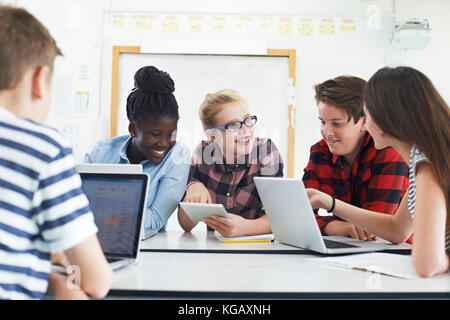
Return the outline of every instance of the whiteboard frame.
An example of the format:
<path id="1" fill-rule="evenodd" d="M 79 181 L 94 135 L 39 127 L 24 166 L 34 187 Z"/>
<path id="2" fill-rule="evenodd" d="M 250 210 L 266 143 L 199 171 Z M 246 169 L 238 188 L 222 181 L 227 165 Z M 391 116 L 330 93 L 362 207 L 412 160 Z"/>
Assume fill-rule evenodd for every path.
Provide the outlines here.
<path id="1" fill-rule="evenodd" d="M 141 54 L 141 46 L 113 46 L 112 67 L 111 101 L 110 114 L 110 137 L 115 137 L 117 134 L 118 109 L 119 83 L 119 62 L 120 54 Z M 296 111 L 293 105 L 291 103 L 288 107 L 288 115 L 289 119 L 288 130 L 288 146 L 287 177 L 294 177 L 295 151 L 295 117 Z M 292 86 L 295 87 L 296 83 L 296 50 L 292 49 L 267 49 L 267 54 L 222 54 L 225 55 L 239 56 L 280 57 L 287 57 L 289 61 L 289 76 L 292 80 Z M 200 53 L 195 55 L 212 55 Z M 144 52 L 148 54 L 152 52 Z"/>

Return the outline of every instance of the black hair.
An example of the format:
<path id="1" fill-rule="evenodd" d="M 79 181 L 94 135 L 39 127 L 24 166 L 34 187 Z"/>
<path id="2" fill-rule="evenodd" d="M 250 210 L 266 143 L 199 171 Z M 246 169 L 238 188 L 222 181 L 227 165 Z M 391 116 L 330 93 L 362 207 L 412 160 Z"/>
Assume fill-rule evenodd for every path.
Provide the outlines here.
<path id="1" fill-rule="evenodd" d="M 139 69 L 134 76 L 134 84 L 135 88 L 133 88 L 127 99 L 126 109 L 128 118 L 130 122 L 138 124 L 142 120 L 150 118 L 156 119 L 163 118 L 179 119 L 178 106 L 176 99 L 173 93 L 175 90 L 174 82 L 168 73 L 160 70 L 153 66 L 146 66 Z"/>

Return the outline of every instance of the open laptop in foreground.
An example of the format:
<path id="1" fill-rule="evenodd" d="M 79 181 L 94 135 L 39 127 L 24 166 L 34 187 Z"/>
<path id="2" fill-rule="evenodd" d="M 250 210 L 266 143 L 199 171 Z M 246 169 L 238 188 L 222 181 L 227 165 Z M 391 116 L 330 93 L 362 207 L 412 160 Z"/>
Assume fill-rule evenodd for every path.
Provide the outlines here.
<path id="1" fill-rule="evenodd" d="M 98 237 L 104 253 L 112 269 L 116 270 L 132 263 L 137 262 L 139 253 L 140 238 L 143 227 L 143 216 L 145 211 L 146 205 L 148 182 L 148 175 L 144 173 L 138 174 L 114 173 L 85 173 L 81 172 L 82 187 L 89 201 L 98 229 Z"/>
<path id="2" fill-rule="evenodd" d="M 115 174 L 120 173 L 135 174 L 139 174 L 143 173 L 143 168 L 141 164 L 120 164 L 98 163 L 80 163 L 76 165 L 76 169 L 78 173 L 113 173 Z M 148 230 L 150 229 L 145 229 L 141 236 L 141 240 L 145 240 L 157 234 L 158 229 Z"/>
<path id="3" fill-rule="evenodd" d="M 403 244 L 395 245 L 381 239 L 378 241 L 364 241 L 350 238 L 335 236 L 322 236 L 302 180 L 289 178 L 255 177 L 254 180 L 265 211 L 268 217 L 271 228 L 276 240 L 282 243 L 326 254 L 338 254 L 367 252 L 387 250 L 411 250 L 410 244 Z"/>

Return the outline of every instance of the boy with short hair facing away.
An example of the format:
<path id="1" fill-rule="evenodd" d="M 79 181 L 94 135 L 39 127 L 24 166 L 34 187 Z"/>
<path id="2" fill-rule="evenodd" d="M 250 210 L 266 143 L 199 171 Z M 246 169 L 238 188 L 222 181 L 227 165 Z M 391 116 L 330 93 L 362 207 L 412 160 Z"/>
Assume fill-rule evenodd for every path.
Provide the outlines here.
<path id="1" fill-rule="evenodd" d="M 55 57 L 62 54 L 47 29 L 29 13 L 23 9 L 0 5 L 0 299 L 41 299 L 46 292 L 58 299 L 85 298 L 89 295 L 98 298 L 104 297 L 111 287 L 113 275 L 105 258 L 96 235 L 97 229 L 88 201 L 81 187 L 81 180 L 75 169 L 71 147 L 56 131 L 41 124 L 48 115 L 51 101 L 52 77 Z M 73 289 L 69 278 L 51 272 L 51 253 L 64 252 L 68 262 L 78 270 L 76 282 L 81 285 Z"/>

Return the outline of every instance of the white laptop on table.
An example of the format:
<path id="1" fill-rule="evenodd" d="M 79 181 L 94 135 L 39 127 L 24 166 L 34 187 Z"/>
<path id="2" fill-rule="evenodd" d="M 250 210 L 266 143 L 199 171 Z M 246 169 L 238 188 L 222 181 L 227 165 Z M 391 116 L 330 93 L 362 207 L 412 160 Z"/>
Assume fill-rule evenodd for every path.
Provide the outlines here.
<path id="1" fill-rule="evenodd" d="M 81 172 L 82 187 L 90 203 L 90 207 L 94 215 L 95 221 L 98 228 L 98 237 L 104 253 L 112 269 L 116 270 L 132 263 L 137 262 L 139 253 L 140 239 L 143 226 L 143 216 L 146 208 L 146 204 L 148 183 L 148 175 L 144 173 L 138 174 L 116 173 L 85 173 Z"/>
<path id="2" fill-rule="evenodd" d="M 138 174 L 143 172 L 142 165 L 140 164 L 120 164 L 98 163 L 79 163 L 75 166 L 78 173 L 121 173 Z"/>
<path id="3" fill-rule="evenodd" d="M 276 240 L 282 243 L 326 254 L 338 254 L 368 252 L 386 250 L 410 250 L 411 246 L 407 244 L 403 244 L 395 245 L 381 239 L 379 241 L 365 241 L 343 237 L 335 236 L 322 236 L 302 180 L 289 178 L 255 177 L 254 180 L 265 211 L 268 217 L 271 228 Z"/>

